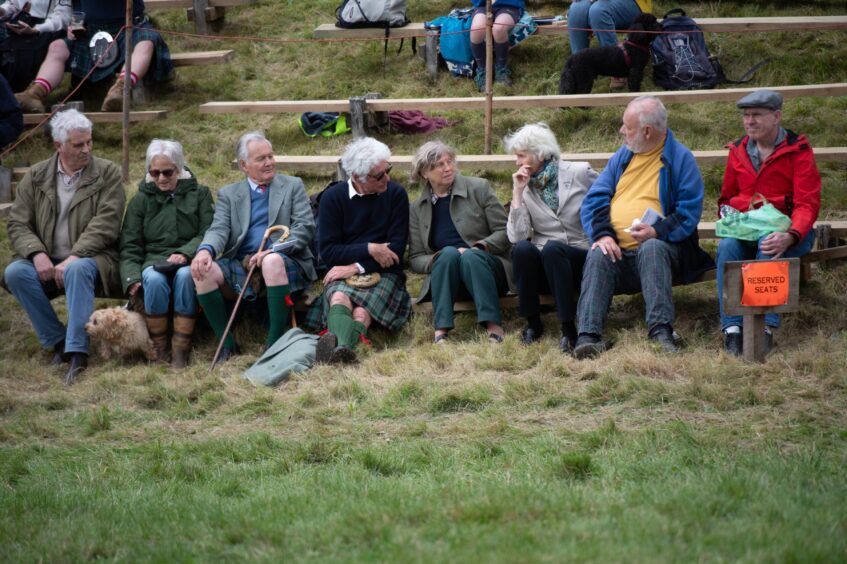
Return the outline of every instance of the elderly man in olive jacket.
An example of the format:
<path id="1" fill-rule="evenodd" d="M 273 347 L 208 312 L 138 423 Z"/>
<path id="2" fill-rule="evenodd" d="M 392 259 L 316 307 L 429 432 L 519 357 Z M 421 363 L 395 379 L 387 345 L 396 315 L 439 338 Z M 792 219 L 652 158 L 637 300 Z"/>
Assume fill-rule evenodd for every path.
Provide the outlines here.
<path id="1" fill-rule="evenodd" d="M 3 281 L 28 314 L 42 346 L 55 349 L 51 367 L 66 361 L 71 363 L 64 379 L 66 384 L 72 383 L 87 365 L 88 340 L 84 327 L 93 310 L 95 290 L 107 297 L 120 295 L 117 246 L 125 200 L 120 170 L 114 163 L 92 156 L 92 123 L 80 112 L 68 110 L 53 117 L 50 123 L 56 155 L 33 166 L 20 183 L 8 222 L 8 231 L 16 256 L 4 272 Z M 60 322 L 49 300 L 62 292 L 67 295 L 68 326 Z"/>

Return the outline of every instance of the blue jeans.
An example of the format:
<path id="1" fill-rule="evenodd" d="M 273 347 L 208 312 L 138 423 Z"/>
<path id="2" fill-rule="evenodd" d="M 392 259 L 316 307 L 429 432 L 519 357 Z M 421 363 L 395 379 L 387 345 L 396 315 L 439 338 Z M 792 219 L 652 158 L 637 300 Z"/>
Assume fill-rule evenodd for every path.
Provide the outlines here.
<path id="1" fill-rule="evenodd" d="M 190 265 L 185 265 L 172 274 L 167 275 L 156 271 L 152 266 L 145 268 L 142 273 L 142 284 L 144 292 L 144 302 L 145 312 L 150 315 L 164 315 L 168 313 L 171 293 L 173 290 L 174 300 L 174 313 L 186 316 L 194 316 L 197 310 L 195 289 L 190 270 Z"/>
<path id="2" fill-rule="evenodd" d="M 67 265 L 64 276 L 65 291 L 68 315 L 67 327 L 60 322 L 51 304 L 46 291 L 53 293 L 56 289 L 52 282 L 45 286 L 40 283 L 35 267 L 30 260 L 18 260 L 13 262 L 6 268 L 4 276 L 6 284 L 28 315 L 42 346 L 46 348 L 65 340 L 64 352 L 69 353 L 75 352 L 88 353 L 88 337 L 84 328 L 94 309 L 94 294 L 99 275 L 96 263 L 92 258 L 81 258 Z"/>
<path id="3" fill-rule="evenodd" d="M 588 28 L 595 30 L 600 46 L 614 46 L 618 43 L 615 31 L 596 31 L 600 30 L 626 30 L 641 12 L 635 0 L 598 0 L 594 2 L 587 0 L 574 0 L 568 11 L 569 38 L 572 55 L 589 46 L 589 35 Z"/>
<path id="4" fill-rule="evenodd" d="M 746 241 L 730 238 L 726 238 L 721 240 L 718 246 L 716 263 L 717 267 L 717 289 L 719 301 L 721 327 L 722 331 L 731 326 L 743 326 L 743 316 L 729 316 L 724 313 L 723 306 L 723 278 L 724 264 L 728 261 L 736 261 L 758 259 L 768 259 L 772 257 L 761 252 L 760 245 L 763 238 L 756 242 Z M 809 253 L 814 243 L 816 233 L 812 230 L 796 245 L 786 250 L 781 258 L 793 258 L 800 257 Z M 765 324 L 770 327 L 780 327 L 780 315 L 776 313 L 765 314 Z"/>
<path id="5" fill-rule="evenodd" d="M 605 320 L 614 294 L 642 293 L 645 303 L 646 322 L 649 330 L 661 324 L 673 325 L 675 314 L 672 296 L 673 276 L 679 273 L 680 255 L 680 245 L 649 238 L 634 251 L 623 251 L 623 258 L 613 263 L 599 248 L 588 251 L 584 268 L 578 308 L 578 332 L 602 335 Z"/>

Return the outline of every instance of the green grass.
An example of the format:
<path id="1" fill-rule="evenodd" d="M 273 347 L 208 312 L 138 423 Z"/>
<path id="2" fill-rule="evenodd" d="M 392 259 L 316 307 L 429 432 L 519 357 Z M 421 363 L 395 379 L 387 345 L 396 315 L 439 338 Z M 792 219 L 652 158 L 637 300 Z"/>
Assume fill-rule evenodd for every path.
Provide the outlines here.
<path id="1" fill-rule="evenodd" d="M 835 263 L 816 270 L 813 280 L 801 288 L 801 312 L 785 316 L 775 352 L 764 365 L 748 365 L 720 353 L 715 283 L 675 289 L 677 325 L 688 345 L 680 356 L 664 357 L 646 344 L 641 297 L 616 297 L 607 324 L 616 346 L 597 360 L 578 362 L 557 352 L 558 329 L 552 315 L 545 317 L 547 334 L 539 346 L 521 347 L 517 337 L 523 320 L 505 311 L 506 342 L 491 348 L 470 314 L 460 315 L 449 347 L 431 345 L 431 315 L 416 315 L 396 336 L 376 332 L 358 367 L 317 367 L 274 389 L 255 388 L 239 376 L 261 352 L 262 329 L 242 323 L 235 331 L 246 352 L 210 375 L 207 368 L 216 344 L 201 325 L 191 366 L 182 373 L 136 363 L 93 360 L 77 385 L 67 389 L 49 368 L 23 311 L 7 293 L 0 293 L 0 560 L 9 562 L 107 560 L 140 561 L 788 561 L 843 562 L 847 556 L 847 370 L 847 267 Z M 213 191 L 240 177 L 229 165 L 237 136 L 250 129 L 265 129 L 278 153 L 336 155 L 350 138 L 308 139 L 299 132 L 294 115 L 201 115 L 196 106 L 208 100 L 333 99 L 375 91 L 391 97 L 475 96 L 473 84 L 441 73 L 433 85 L 408 48 L 383 60 L 382 43 L 259 43 L 168 37 L 175 51 L 235 48 L 235 59 L 229 65 L 180 69 L 176 81 L 159 89 L 146 107 L 168 109 L 168 120 L 132 125 L 132 185 L 142 175 L 144 149 L 153 136 L 181 139 L 191 168 Z M 706 39 L 732 77 L 767 55 L 775 60 L 757 74 L 753 86 L 834 82 L 847 77 L 847 53 L 842 32 L 713 34 Z M 494 118 L 495 152 L 502 151 L 501 136 L 528 121 L 549 121 L 565 151 L 613 151 L 619 144 L 620 107 L 592 109 L 497 111 Z M 228 12 L 224 35 L 307 39 L 315 26 L 329 21 L 337 0 L 261 1 Z M 729 102 L 669 106 L 671 128 L 692 149 L 717 149 L 742 133 L 738 113 Z M 846 97 L 786 100 L 784 121 L 818 146 L 847 146 Z M 554 94 L 563 57 L 562 39 L 532 38 L 512 53 L 516 94 Z M 680 3 L 693 17 L 845 14 L 845 2 L 685 2 Z M 482 112 L 443 112 L 458 124 L 433 135 L 380 134 L 396 154 L 410 154 L 425 140 L 442 137 L 464 153 L 483 152 Z M 824 188 L 822 218 L 847 218 L 847 171 L 842 164 L 821 166 Z M 97 154 L 119 161 L 121 133 L 117 126 L 97 125 L 94 134 Z M 35 162 L 50 155 L 50 145 L 39 135 L 23 143 L 4 163 Z M 707 190 L 704 218 L 713 218 L 723 167 L 703 167 Z M 411 20 L 433 19 L 456 4 L 447 0 L 409 3 Z M 153 14 L 159 28 L 185 32 L 193 29 L 179 10 Z M 509 196 L 509 174 L 486 174 L 504 202 Z M 561 14 L 562 2 L 533 1 L 532 13 Z M 0 266 L 13 256 L 4 223 L 0 223 Z M 326 186 L 328 177 L 304 178 L 311 192 Z M 658 15 L 678 4 L 654 1 Z M 607 92 L 609 82 L 598 80 L 594 92 Z M 409 289 L 417 290 L 421 277 L 410 276 Z"/>

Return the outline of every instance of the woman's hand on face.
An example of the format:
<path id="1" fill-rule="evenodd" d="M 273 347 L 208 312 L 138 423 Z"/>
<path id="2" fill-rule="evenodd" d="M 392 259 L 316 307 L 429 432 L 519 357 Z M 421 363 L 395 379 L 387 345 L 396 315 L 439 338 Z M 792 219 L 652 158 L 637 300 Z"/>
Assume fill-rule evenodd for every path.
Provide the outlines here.
<path id="1" fill-rule="evenodd" d="M 529 165 L 523 165 L 512 175 L 513 181 L 513 189 L 517 190 L 518 189 L 522 190 L 526 187 L 531 176 L 530 168 Z"/>

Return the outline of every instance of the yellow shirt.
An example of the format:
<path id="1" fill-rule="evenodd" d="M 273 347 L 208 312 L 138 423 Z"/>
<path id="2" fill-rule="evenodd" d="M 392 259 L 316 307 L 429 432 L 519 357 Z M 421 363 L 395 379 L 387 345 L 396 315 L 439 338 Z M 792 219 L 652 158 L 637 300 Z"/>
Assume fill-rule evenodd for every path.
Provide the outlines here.
<path id="1" fill-rule="evenodd" d="M 637 4 L 643 13 L 650 13 L 652 10 L 652 0 L 635 0 Z"/>
<path id="2" fill-rule="evenodd" d="M 647 208 L 651 208 L 661 214 L 662 210 L 659 194 L 659 173 L 662 167 L 661 156 L 664 147 L 664 142 L 649 153 L 635 154 L 617 184 L 616 192 L 611 201 L 610 217 L 617 236 L 620 248 L 627 250 L 633 250 L 638 246 L 638 242 L 625 230 L 632 226 L 633 219 L 640 219 Z"/>

